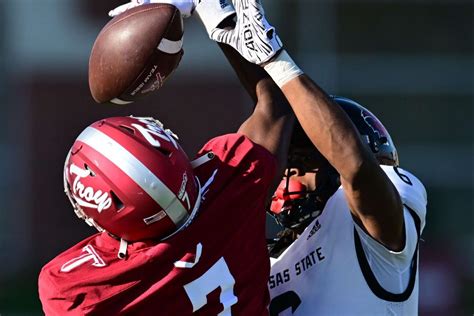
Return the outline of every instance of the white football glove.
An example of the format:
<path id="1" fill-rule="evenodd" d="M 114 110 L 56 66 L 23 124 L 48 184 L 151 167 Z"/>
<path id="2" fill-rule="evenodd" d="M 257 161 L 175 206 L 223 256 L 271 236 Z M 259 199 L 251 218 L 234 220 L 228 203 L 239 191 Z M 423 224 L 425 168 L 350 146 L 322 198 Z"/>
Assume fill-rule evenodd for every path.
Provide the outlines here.
<path id="1" fill-rule="evenodd" d="M 203 24 L 209 36 L 210 36 L 212 31 L 219 26 L 220 23 L 230 16 L 235 15 L 235 10 L 231 0 L 194 0 L 198 2 L 196 6 L 195 11 L 198 16 Z"/>
<path id="2" fill-rule="evenodd" d="M 201 0 L 131 0 L 130 2 L 119 6 L 109 12 L 108 14 L 110 17 L 114 17 L 132 8 L 136 7 L 140 5 L 154 3 L 162 3 L 174 5 L 180 12 L 183 18 L 187 18 L 191 16 L 197 4 Z"/>
<path id="3" fill-rule="evenodd" d="M 218 28 L 214 28 L 210 33 L 210 38 L 218 42 L 227 44 L 235 48 L 244 58 L 250 62 L 260 65 L 270 60 L 276 53 L 280 51 L 283 46 L 275 31 L 275 28 L 269 24 L 264 15 L 264 11 L 260 0 L 233 0 L 234 5 L 237 15 L 236 25 L 234 29 L 228 30 Z"/>

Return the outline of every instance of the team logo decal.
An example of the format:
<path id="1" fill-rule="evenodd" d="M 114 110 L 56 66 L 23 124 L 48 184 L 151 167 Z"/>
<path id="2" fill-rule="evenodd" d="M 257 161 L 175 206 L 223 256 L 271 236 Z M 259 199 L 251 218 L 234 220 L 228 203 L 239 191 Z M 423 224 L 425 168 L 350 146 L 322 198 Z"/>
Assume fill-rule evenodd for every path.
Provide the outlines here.
<path id="1" fill-rule="evenodd" d="M 109 208 L 112 204 L 112 200 L 108 193 L 109 192 L 103 192 L 100 190 L 96 190 L 89 186 L 85 186 L 80 180 L 85 178 L 91 174 L 90 170 L 80 168 L 73 163 L 69 168 L 69 173 L 76 176 L 73 181 L 72 191 L 76 201 L 79 205 L 90 208 L 96 209 L 100 213 L 104 210 Z"/>
<path id="2" fill-rule="evenodd" d="M 183 201 L 187 202 L 187 209 L 190 210 L 191 208 L 189 197 L 187 192 L 186 191 L 186 187 L 188 180 L 187 174 L 183 172 L 183 176 L 181 186 L 178 194 L 178 198 Z"/>
<path id="3" fill-rule="evenodd" d="M 380 139 L 384 139 L 382 138 L 388 139 L 387 134 L 388 136 L 388 134 L 386 130 L 382 124 L 376 119 L 374 117 L 371 113 L 365 110 L 361 110 L 361 115 L 364 120 L 366 123 Z"/>
<path id="4" fill-rule="evenodd" d="M 155 76 L 155 80 L 150 83 L 149 87 L 142 90 L 141 93 L 145 94 L 156 90 L 162 87 L 166 78 L 166 76 L 163 76 L 160 72 L 156 72 Z"/>
<path id="5" fill-rule="evenodd" d="M 149 118 L 137 117 L 136 119 L 141 123 L 146 125 L 136 124 L 130 124 L 137 129 L 150 144 L 155 147 L 161 147 L 160 140 L 165 141 L 171 143 L 177 150 L 178 148 L 177 143 L 173 136 L 174 135 L 171 131 L 162 129 L 164 128 L 158 124 L 158 122 Z"/>
<path id="6" fill-rule="evenodd" d="M 99 256 L 95 250 L 91 245 L 86 245 L 82 250 L 82 254 L 79 256 L 70 260 L 61 266 L 60 272 L 69 272 L 83 264 L 88 262 L 92 262 L 92 266 L 100 268 L 107 266 L 103 259 Z"/>
<path id="7" fill-rule="evenodd" d="M 311 230 L 307 238 L 308 241 L 321 227 L 321 223 L 320 225 L 319 220 L 316 220 L 316 221 Z"/>

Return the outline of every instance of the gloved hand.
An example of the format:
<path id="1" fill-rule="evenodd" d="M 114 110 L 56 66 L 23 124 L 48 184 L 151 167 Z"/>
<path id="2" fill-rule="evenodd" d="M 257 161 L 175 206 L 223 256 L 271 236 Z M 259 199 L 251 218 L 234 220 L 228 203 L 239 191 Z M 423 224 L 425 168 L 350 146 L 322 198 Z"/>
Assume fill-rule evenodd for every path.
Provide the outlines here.
<path id="1" fill-rule="evenodd" d="M 235 28 L 230 30 L 215 28 L 209 32 L 210 38 L 218 42 L 224 43 L 234 47 L 247 61 L 260 65 L 270 60 L 276 53 L 280 51 L 283 46 L 275 31 L 275 28 L 269 24 L 265 17 L 263 8 L 260 0 L 233 0 L 234 6 L 237 14 L 237 18 Z M 211 0 L 202 0 L 206 2 Z"/>
<path id="2" fill-rule="evenodd" d="M 173 5 L 180 11 L 182 18 L 187 18 L 191 16 L 198 2 L 202 0 L 131 0 L 130 2 L 119 6 L 109 12 L 108 14 L 110 17 L 114 17 L 132 8 L 136 7 L 140 5 L 152 3 L 164 3 Z"/>
<path id="3" fill-rule="evenodd" d="M 196 6 L 195 11 L 201 20 L 210 38 L 211 32 L 215 29 L 228 17 L 235 15 L 235 10 L 231 0 L 194 0 L 198 2 Z"/>

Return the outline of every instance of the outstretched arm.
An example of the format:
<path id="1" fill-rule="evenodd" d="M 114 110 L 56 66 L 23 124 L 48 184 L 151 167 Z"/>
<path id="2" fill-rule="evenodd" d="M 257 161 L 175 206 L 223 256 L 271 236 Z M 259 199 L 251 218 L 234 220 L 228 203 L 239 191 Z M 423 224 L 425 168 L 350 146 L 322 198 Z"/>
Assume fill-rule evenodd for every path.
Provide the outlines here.
<path id="1" fill-rule="evenodd" d="M 244 134 L 254 142 L 263 146 L 277 157 L 280 175 L 286 163 L 288 148 L 294 119 L 294 115 L 288 102 L 279 88 L 265 71 L 260 67 L 245 60 L 230 46 L 223 44 L 219 44 L 224 54 L 232 66 L 244 87 L 255 103 L 255 107 L 253 112 L 250 116 L 240 127 L 238 132 Z"/>
<path id="2" fill-rule="evenodd" d="M 311 141 L 339 173 L 350 208 L 355 218 L 368 233 L 377 240 L 393 250 L 401 250 L 404 245 L 403 210 L 399 195 L 392 183 L 380 166 L 373 154 L 362 142 L 358 132 L 344 111 L 330 99 L 326 93 L 306 75 L 301 75 L 291 80 L 282 86 L 282 91 L 290 103 L 298 119 Z"/>
<path id="3" fill-rule="evenodd" d="M 294 115 L 288 102 L 279 88 L 265 70 L 261 67 L 248 61 L 240 55 L 237 51 L 227 44 L 218 43 L 219 46 L 238 77 L 242 85 L 254 102 L 255 106 L 253 112 L 240 127 L 238 132 L 244 134 L 254 142 L 264 147 L 277 157 L 278 167 L 278 175 L 281 175 L 286 164 L 289 144 L 293 127 Z M 224 21 L 219 24 L 218 28 L 229 28 L 234 27 L 235 23 L 231 17 L 227 17 Z M 275 181 L 275 188 L 280 179 L 278 177 Z"/>
<path id="4" fill-rule="evenodd" d="M 234 0 L 237 13 L 237 26 L 231 30 L 214 29 L 209 33 L 212 39 L 229 44 L 248 60 L 254 63 L 262 65 L 281 89 L 306 133 L 317 148 L 336 169 L 340 175 L 351 211 L 354 217 L 369 234 L 392 250 L 401 250 L 404 245 L 403 212 L 401 200 L 396 189 L 380 167 L 372 152 L 362 142 L 358 132 L 342 109 L 331 101 L 327 94 L 307 76 L 303 74 L 285 51 L 279 52 L 281 45 L 273 27 L 271 27 L 265 17 L 261 2 L 257 0 Z"/>

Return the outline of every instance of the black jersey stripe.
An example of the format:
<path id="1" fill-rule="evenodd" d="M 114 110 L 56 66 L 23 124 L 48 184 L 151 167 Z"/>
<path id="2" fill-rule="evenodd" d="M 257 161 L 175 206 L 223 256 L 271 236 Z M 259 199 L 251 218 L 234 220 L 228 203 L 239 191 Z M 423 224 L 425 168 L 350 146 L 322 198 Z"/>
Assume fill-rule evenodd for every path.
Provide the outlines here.
<path id="1" fill-rule="evenodd" d="M 377 280 L 368 262 L 359 236 L 354 226 L 354 236 L 355 248 L 360 268 L 367 283 L 372 292 L 380 299 L 393 302 L 402 302 L 407 300 L 411 295 L 414 289 L 417 272 L 418 262 L 418 250 L 420 234 L 421 221 L 418 215 L 411 208 L 406 205 L 405 206 L 414 219 L 415 224 L 418 236 L 418 240 L 411 264 L 410 269 L 410 278 L 407 287 L 404 292 L 398 294 L 392 293 L 384 289 Z"/>

